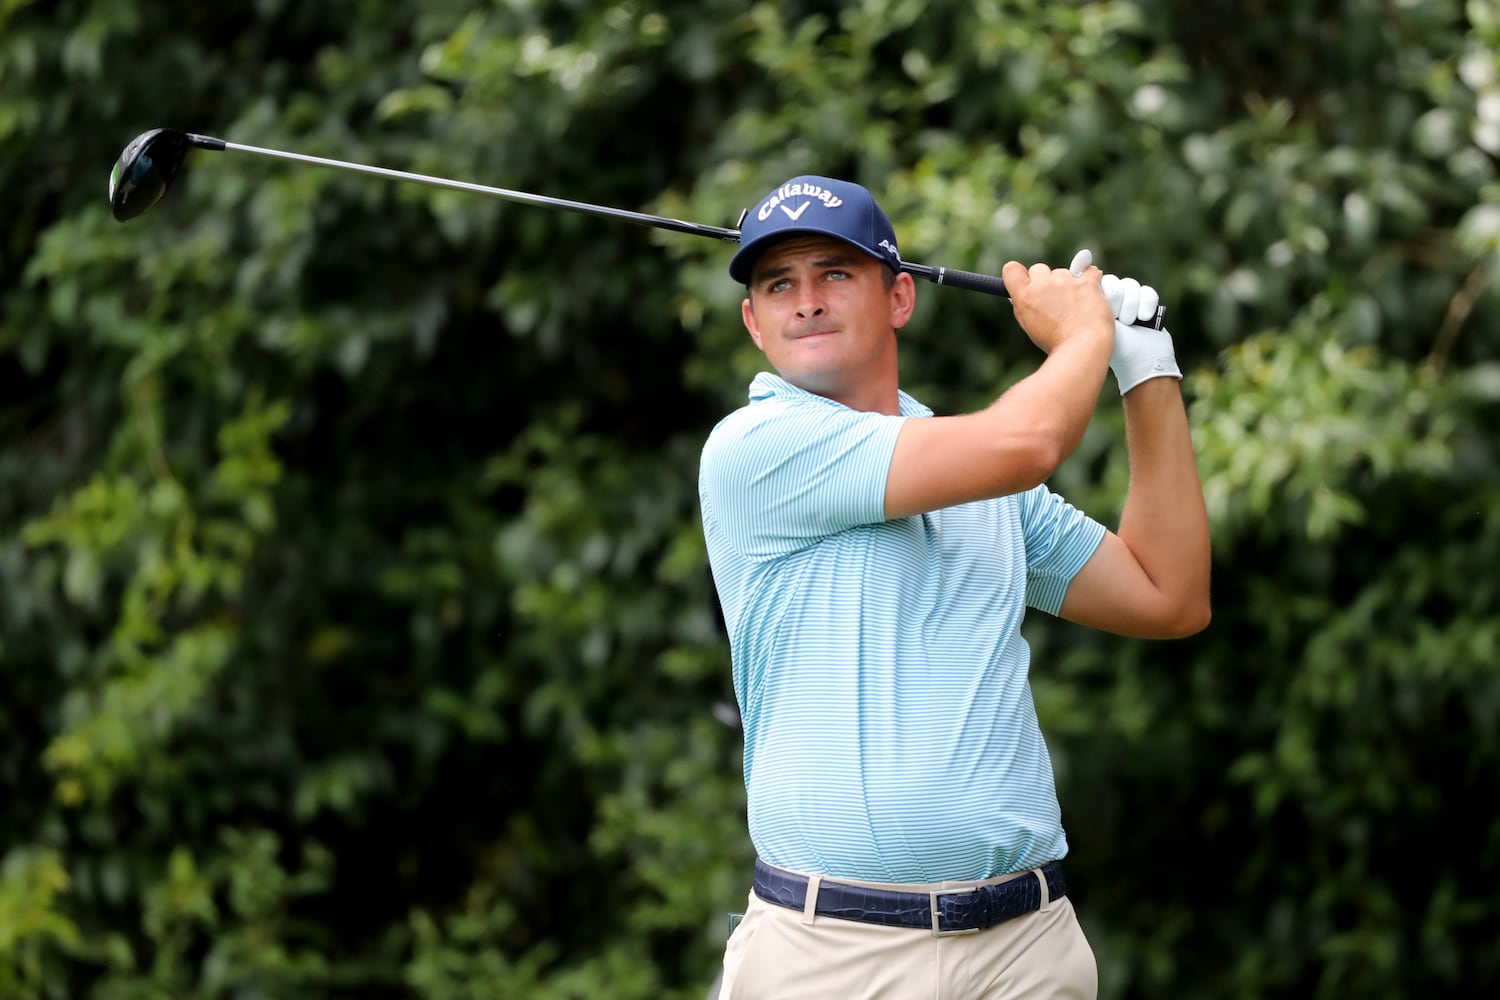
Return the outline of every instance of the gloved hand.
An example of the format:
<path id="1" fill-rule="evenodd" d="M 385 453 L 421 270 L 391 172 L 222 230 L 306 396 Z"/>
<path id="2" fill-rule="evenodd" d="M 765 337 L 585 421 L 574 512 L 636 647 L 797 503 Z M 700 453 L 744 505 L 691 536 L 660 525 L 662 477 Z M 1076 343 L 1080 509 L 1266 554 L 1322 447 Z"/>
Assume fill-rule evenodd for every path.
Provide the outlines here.
<path id="1" fill-rule="evenodd" d="M 1160 297 L 1155 289 L 1130 278 L 1120 278 L 1112 274 L 1104 274 L 1100 285 L 1116 318 L 1114 349 L 1110 363 L 1122 396 L 1141 383 L 1155 377 L 1182 377 L 1174 352 L 1172 339 L 1168 331 L 1133 325 L 1138 320 L 1150 320 L 1156 315 Z"/>

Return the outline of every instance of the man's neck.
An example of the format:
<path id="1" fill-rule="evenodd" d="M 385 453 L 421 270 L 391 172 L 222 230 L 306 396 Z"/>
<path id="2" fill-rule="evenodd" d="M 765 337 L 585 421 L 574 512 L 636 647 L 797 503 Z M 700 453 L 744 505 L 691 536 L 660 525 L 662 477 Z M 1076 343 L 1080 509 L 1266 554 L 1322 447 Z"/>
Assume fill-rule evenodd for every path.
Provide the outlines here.
<path id="1" fill-rule="evenodd" d="M 893 353 L 868 370 L 858 374 L 846 371 L 838 377 L 797 379 L 782 376 L 799 388 L 835 401 L 857 411 L 900 415 L 898 368 Z"/>
<path id="2" fill-rule="evenodd" d="M 840 396 L 828 395 L 833 399 L 854 410 L 864 412 L 876 412 L 888 415 L 900 415 L 900 408 L 898 386 L 892 384 L 888 386 L 862 386 L 851 392 Z"/>

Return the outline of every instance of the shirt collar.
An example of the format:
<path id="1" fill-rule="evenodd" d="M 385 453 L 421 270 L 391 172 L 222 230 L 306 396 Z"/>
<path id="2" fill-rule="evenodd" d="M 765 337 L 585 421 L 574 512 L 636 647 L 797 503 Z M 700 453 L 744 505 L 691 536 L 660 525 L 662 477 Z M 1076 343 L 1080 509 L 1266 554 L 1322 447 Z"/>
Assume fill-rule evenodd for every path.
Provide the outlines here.
<path id="1" fill-rule="evenodd" d="M 836 401 L 800 388 L 772 373 L 762 371 L 756 375 L 750 384 L 748 392 L 749 402 L 753 404 L 773 398 L 819 402 L 831 406 L 845 406 Z M 898 400 L 901 417 L 928 417 L 934 415 L 932 410 L 905 392 L 898 389 Z"/>

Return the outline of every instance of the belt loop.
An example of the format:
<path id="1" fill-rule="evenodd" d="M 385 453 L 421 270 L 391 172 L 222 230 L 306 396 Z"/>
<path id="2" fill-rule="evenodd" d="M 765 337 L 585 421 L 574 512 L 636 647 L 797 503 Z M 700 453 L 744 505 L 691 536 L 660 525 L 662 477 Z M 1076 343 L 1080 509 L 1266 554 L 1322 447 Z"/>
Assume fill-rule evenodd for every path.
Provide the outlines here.
<path id="1" fill-rule="evenodd" d="M 1042 868 L 1038 868 L 1031 871 L 1036 877 L 1040 885 L 1040 903 L 1039 910 L 1046 910 L 1050 902 L 1049 889 L 1045 872 Z"/>
<path id="2" fill-rule="evenodd" d="M 803 917 L 801 921 L 804 925 L 811 925 L 815 923 L 817 902 L 822 879 L 822 875 L 810 875 L 808 881 L 805 903 L 803 910 Z"/>

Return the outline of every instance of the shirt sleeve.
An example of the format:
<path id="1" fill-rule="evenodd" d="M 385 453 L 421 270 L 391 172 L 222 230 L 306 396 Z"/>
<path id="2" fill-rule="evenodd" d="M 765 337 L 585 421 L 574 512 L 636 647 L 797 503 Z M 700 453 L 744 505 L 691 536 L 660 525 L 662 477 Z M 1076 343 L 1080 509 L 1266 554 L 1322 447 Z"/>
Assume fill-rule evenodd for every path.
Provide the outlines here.
<path id="1" fill-rule="evenodd" d="M 1071 580 L 1093 555 L 1106 534 L 1105 527 L 1075 508 L 1042 484 L 1021 495 L 1021 514 L 1027 561 L 1027 605 L 1053 615 L 1058 615 Z"/>
<path id="2" fill-rule="evenodd" d="M 895 444 L 905 417 L 857 411 L 845 407 L 803 402 L 769 402 L 739 410 L 715 428 L 703 450 L 700 468 L 700 492 L 705 510 L 712 510 L 717 527 L 740 553 L 757 560 L 777 558 L 849 527 L 884 521 L 885 488 Z"/>

